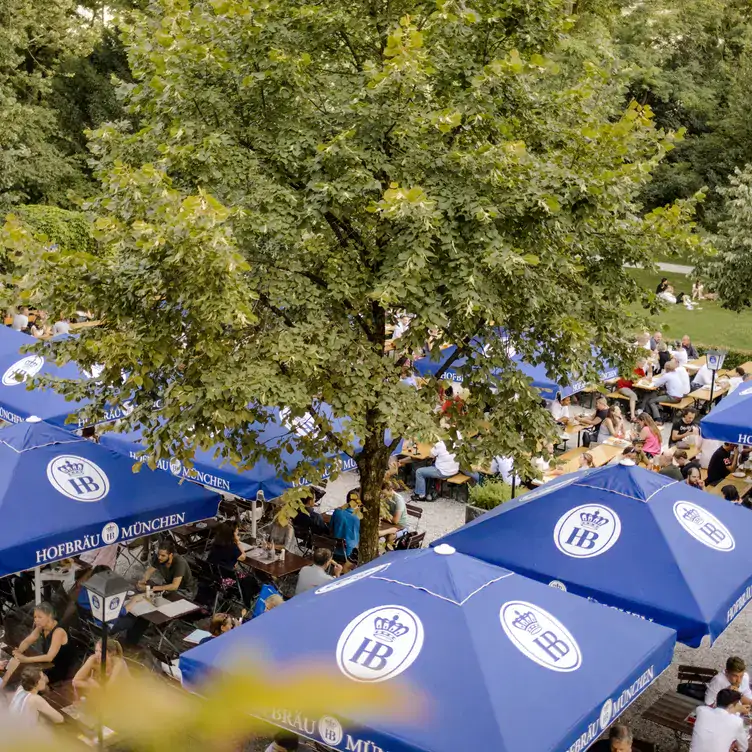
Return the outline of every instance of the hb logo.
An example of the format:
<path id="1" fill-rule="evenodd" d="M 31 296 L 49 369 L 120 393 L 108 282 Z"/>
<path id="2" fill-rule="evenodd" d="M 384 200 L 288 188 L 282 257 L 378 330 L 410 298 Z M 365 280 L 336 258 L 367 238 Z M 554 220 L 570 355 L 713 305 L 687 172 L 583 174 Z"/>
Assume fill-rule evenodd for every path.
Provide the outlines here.
<path id="1" fill-rule="evenodd" d="M 352 620 L 340 637 L 337 647 L 337 662 L 341 671 L 351 679 L 364 682 L 378 682 L 394 677 L 408 668 L 418 656 L 422 648 L 424 635 L 422 623 L 412 611 L 400 606 L 385 606 L 369 610 Z"/>
<path id="2" fill-rule="evenodd" d="M 604 553 L 616 543 L 620 535 L 621 525 L 619 517 L 610 508 L 600 505 L 587 504 L 577 507 L 564 514 L 557 522 L 554 532 L 554 541 L 556 546 L 562 553 L 575 558 L 590 558 Z"/>
<path id="3" fill-rule="evenodd" d="M 47 469 L 47 476 L 50 483 L 61 493 L 69 498 L 80 501 L 89 502 L 101 501 L 109 492 L 109 481 L 105 473 L 94 463 L 81 457 L 70 455 L 60 455 L 49 463 Z"/>
<path id="4" fill-rule="evenodd" d="M 684 530 L 697 540 L 710 548 L 720 552 L 729 552 L 735 548 L 735 541 L 731 532 L 719 519 L 702 507 L 692 502 L 684 501 L 677 501 L 674 505 L 674 516 Z"/>
<path id="5" fill-rule="evenodd" d="M 500 608 L 500 619 L 503 630 L 514 646 L 532 661 L 545 668 L 559 672 L 569 672 L 577 670 L 582 662 L 582 655 L 578 644 L 567 628 L 550 613 L 531 603 L 519 601 L 509 601 Z"/>

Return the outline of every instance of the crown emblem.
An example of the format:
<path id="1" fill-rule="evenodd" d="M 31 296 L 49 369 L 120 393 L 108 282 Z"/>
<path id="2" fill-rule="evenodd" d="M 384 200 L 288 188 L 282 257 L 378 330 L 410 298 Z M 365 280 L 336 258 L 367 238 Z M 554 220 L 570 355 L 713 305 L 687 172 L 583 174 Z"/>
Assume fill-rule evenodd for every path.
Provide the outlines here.
<path id="1" fill-rule="evenodd" d="M 609 522 L 608 518 L 599 514 L 599 510 L 595 510 L 593 513 L 581 512 L 580 518 L 582 526 L 594 530 L 598 530 Z"/>
<path id="2" fill-rule="evenodd" d="M 703 524 L 704 518 L 698 513 L 696 509 L 692 508 L 687 508 L 683 515 L 683 518 L 699 526 Z"/>
<path id="3" fill-rule="evenodd" d="M 527 632 L 532 635 L 538 634 L 542 629 L 535 615 L 529 611 L 521 614 L 519 611 L 515 611 L 516 617 L 512 622 L 513 626 L 519 629 Z"/>
<path id="4" fill-rule="evenodd" d="M 383 617 L 377 617 L 374 621 L 375 628 L 374 635 L 379 640 L 392 643 L 397 638 L 403 636 L 409 631 L 409 627 L 399 622 L 397 614 L 391 620 Z"/>
<path id="5" fill-rule="evenodd" d="M 79 476 L 83 474 L 84 470 L 84 463 L 80 462 L 72 462 L 69 458 L 65 463 L 57 466 L 55 469 L 71 477 Z"/>

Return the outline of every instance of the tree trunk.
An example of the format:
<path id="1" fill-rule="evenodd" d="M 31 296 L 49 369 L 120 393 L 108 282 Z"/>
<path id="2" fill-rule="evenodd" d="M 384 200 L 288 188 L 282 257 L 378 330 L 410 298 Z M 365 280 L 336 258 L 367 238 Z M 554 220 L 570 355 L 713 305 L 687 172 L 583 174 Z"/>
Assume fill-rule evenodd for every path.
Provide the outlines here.
<path id="1" fill-rule="evenodd" d="M 363 517 L 361 523 L 359 550 L 359 563 L 364 564 L 378 557 L 379 553 L 379 534 L 381 502 L 381 495 L 385 474 L 388 468 L 389 450 L 384 443 L 384 427 L 377 427 L 377 411 L 369 411 L 366 422 L 370 429 L 361 452 L 356 459 L 360 475 L 360 483 Z"/>

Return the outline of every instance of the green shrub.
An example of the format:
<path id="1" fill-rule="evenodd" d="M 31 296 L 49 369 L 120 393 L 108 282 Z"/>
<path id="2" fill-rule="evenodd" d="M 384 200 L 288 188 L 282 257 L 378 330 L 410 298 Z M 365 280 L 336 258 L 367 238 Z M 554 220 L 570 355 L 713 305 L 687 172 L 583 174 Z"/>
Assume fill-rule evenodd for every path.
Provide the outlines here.
<path id="1" fill-rule="evenodd" d="M 97 247 L 90 230 L 89 219 L 82 213 L 61 209 L 57 207 L 44 205 L 23 205 L 14 208 L 13 213 L 36 233 L 46 236 L 49 241 L 58 245 L 64 250 L 79 251 L 93 253 Z"/>
<path id="2" fill-rule="evenodd" d="M 469 502 L 474 506 L 486 510 L 490 510 L 503 503 L 511 499 L 511 486 L 504 482 L 499 480 L 486 480 L 484 483 L 473 486 L 469 489 Z"/>
<path id="3" fill-rule="evenodd" d="M 744 363 L 752 360 L 752 352 L 743 350 L 731 350 L 720 346 L 716 347 L 712 345 L 697 345 L 698 354 L 703 355 L 709 349 L 716 349 L 726 351 L 726 356 L 723 365 L 723 370 L 733 369 Z"/>

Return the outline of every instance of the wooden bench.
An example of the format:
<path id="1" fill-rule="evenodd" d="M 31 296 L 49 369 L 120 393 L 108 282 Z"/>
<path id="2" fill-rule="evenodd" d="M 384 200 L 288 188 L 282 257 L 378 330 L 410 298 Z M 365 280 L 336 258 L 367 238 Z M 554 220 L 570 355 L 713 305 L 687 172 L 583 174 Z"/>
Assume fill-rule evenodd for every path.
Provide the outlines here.
<path id="1" fill-rule="evenodd" d="M 678 677 L 679 683 L 696 683 L 705 685 L 718 673 L 717 669 L 687 665 L 678 665 Z"/>
<path id="2" fill-rule="evenodd" d="M 604 396 L 609 399 L 616 399 L 620 400 L 629 401 L 629 397 L 617 391 L 615 392 L 608 393 Z"/>
<path id="3" fill-rule="evenodd" d="M 468 484 L 471 480 L 470 477 L 460 472 L 449 478 L 443 479 L 443 483 L 448 485 L 447 492 L 449 497 L 461 501 L 467 501 L 468 497 Z"/>
<path id="4" fill-rule="evenodd" d="M 690 396 L 686 396 L 678 402 L 667 402 L 661 401 L 658 403 L 661 407 L 670 409 L 675 410 L 683 410 L 688 407 L 694 406 L 695 400 Z"/>

